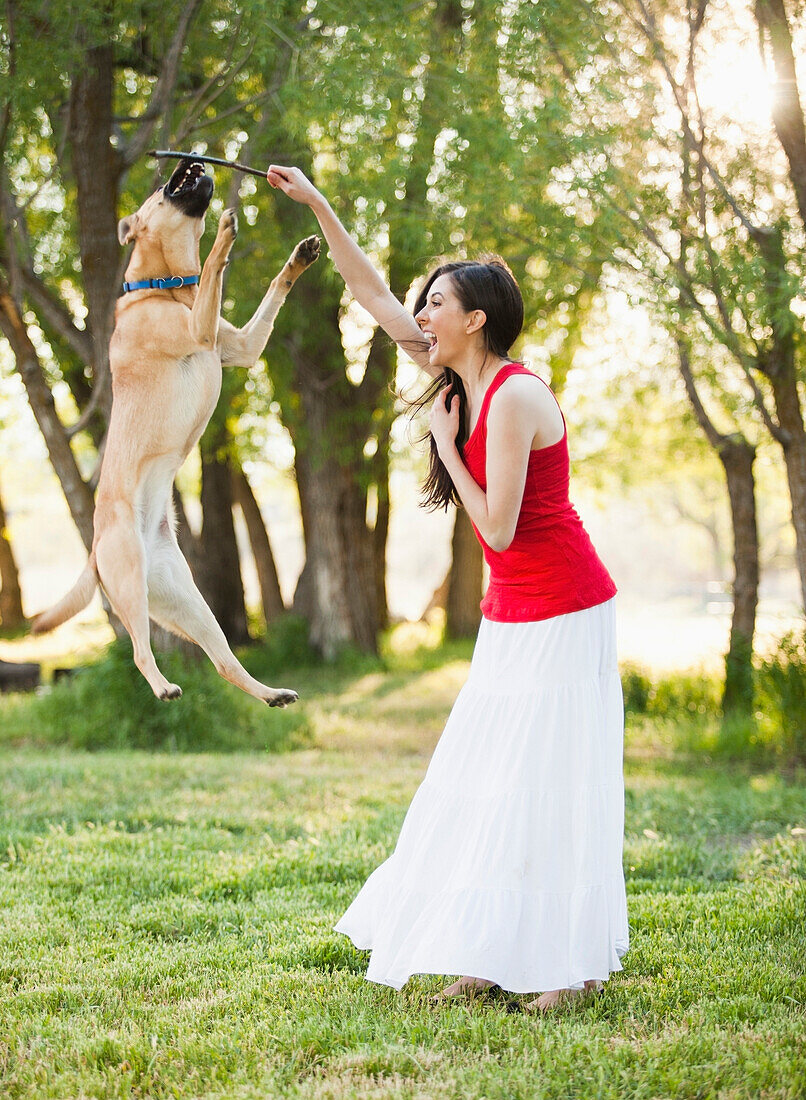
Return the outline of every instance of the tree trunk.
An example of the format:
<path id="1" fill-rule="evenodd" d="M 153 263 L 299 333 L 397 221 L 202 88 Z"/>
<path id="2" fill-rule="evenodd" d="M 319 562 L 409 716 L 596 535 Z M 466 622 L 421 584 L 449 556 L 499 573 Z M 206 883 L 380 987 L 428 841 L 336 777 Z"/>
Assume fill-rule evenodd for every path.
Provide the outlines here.
<path id="1" fill-rule="evenodd" d="M 435 141 L 443 126 L 446 108 L 444 75 L 454 71 L 461 51 L 463 11 L 459 0 L 437 0 L 433 16 L 434 40 L 432 53 L 423 79 L 423 96 L 414 147 L 411 151 L 402 194 L 399 182 L 395 184 L 396 195 L 388 197 L 389 225 L 389 284 L 393 293 L 403 302 L 414 279 L 422 273 L 423 257 L 430 252 L 423 213 L 427 206 L 428 175 L 433 159 Z M 390 388 L 395 378 L 397 350 L 383 330 L 377 327 L 371 342 L 365 376 L 361 386 L 362 399 L 367 408 L 376 409 L 378 449 L 372 460 L 372 473 L 378 496 L 377 518 L 373 534 L 378 627 L 382 629 L 388 625 L 389 617 L 386 584 L 386 549 L 389 521 L 389 433 L 395 414 Z"/>
<path id="2" fill-rule="evenodd" d="M 74 78 L 70 97 L 69 120 L 70 153 L 75 180 L 79 244 L 88 315 L 88 326 L 93 342 L 93 386 L 100 389 L 96 397 L 108 420 L 112 399 L 108 349 L 114 323 L 114 312 L 121 255 L 117 234 L 117 206 L 119 182 L 123 166 L 119 155 L 110 142 L 113 127 L 114 47 L 111 42 L 86 49 L 85 63 Z"/>
<path id="3" fill-rule="evenodd" d="M 772 102 L 772 116 L 777 136 L 789 162 L 789 173 L 795 194 L 802 223 L 806 228 L 806 129 L 799 94 L 793 46 L 784 0 L 756 0 L 754 7 L 762 45 L 767 34 L 775 70 L 777 84 Z"/>
<path id="4" fill-rule="evenodd" d="M 202 476 L 201 497 L 203 520 L 200 538 L 201 550 L 201 567 L 197 583 L 231 645 L 247 644 L 249 636 L 238 550 L 233 519 L 233 479 L 231 466 L 226 457 L 222 457 L 216 443 L 220 442 L 220 433 L 213 427 L 202 438 Z"/>
<path id="5" fill-rule="evenodd" d="M 384 470 L 376 482 L 377 496 L 377 513 L 372 541 L 375 571 L 377 616 L 379 629 L 383 630 L 388 627 L 390 620 L 386 581 L 386 552 L 388 539 L 390 512 L 389 481 L 388 438 L 383 445 L 386 452 Z"/>
<path id="6" fill-rule="evenodd" d="M 764 285 L 772 337 L 759 358 L 759 367 L 771 383 L 779 431 L 775 434 L 783 449 L 796 539 L 796 559 L 801 585 L 801 606 L 806 608 L 806 436 L 798 384 L 795 334 L 800 326 L 799 319 L 793 314 L 788 290 L 789 278 L 781 228 L 777 225 L 758 232 L 754 237 L 762 257 L 764 272 Z"/>
<path id="7" fill-rule="evenodd" d="M 363 450 L 368 439 L 376 431 L 373 413 L 377 406 L 365 397 L 366 388 L 353 385 L 346 377 L 344 356 L 338 324 L 341 294 L 316 266 L 301 279 L 277 322 L 281 332 L 290 332 L 284 342 L 291 360 L 293 400 L 284 402 L 283 418 L 292 435 L 295 448 L 295 466 L 306 548 L 306 563 L 295 593 L 294 611 L 309 618 L 311 644 L 329 660 L 344 645 L 351 644 L 375 654 L 379 629 L 376 565 L 375 534 L 367 525 L 367 487 L 372 474 Z"/>
<path id="8" fill-rule="evenodd" d="M 4 629 L 14 628 L 22 625 L 25 620 L 22 603 L 18 572 L 11 545 L 2 498 L 0 498 L 0 623 Z"/>
<path id="9" fill-rule="evenodd" d="M 787 370 L 769 374 L 774 396 L 777 417 L 784 434 L 782 444 L 791 503 L 791 515 L 796 537 L 795 549 L 797 566 L 801 585 L 801 607 L 806 609 L 806 439 L 794 366 Z"/>
<path id="10" fill-rule="evenodd" d="M 475 637 L 478 631 L 481 615 L 479 604 L 482 592 L 483 564 L 483 551 L 464 508 L 457 508 L 452 541 L 452 564 L 450 569 L 446 605 L 446 636 L 450 638 L 460 638 Z"/>
<path id="11" fill-rule="evenodd" d="M 295 610 L 308 610 L 311 625 L 310 638 L 312 645 L 328 659 L 332 658 L 342 646 L 352 643 L 369 652 L 376 653 L 378 628 L 373 540 L 365 519 L 365 496 L 352 469 L 324 459 L 322 455 L 308 451 L 297 455 L 296 468 L 300 497 L 307 501 L 303 512 L 306 552 L 306 564 L 298 587 L 300 599 L 295 599 Z"/>
<path id="12" fill-rule="evenodd" d="M 386 583 L 386 553 L 389 525 L 389 443 L 391 426 L 395 415 L 393 398 L 390 389 L 394 379 L 396 364 L 396 347 L 381 329 L 377 328 L 370 344 L 365 375 L 360 388 L 362 403 L 376 412 L 374 418 L 377 435 L 377 450 L 369 461 L 368 476 L 377 493 L 377 513 L 372 534 L 378 630 L 385 629 L 389 622 L 389 616 Z"/>
<path id="13" fill-rule="evenodd" d="M 257 501 L 245 473 L 241 470 L 233 470 L 234 497 L 243 515 L 256 565 L 264 617 L 267 624 L 281 615 L 285 610 L 276 567 L 266 527 Z"/>
<path id="14" fill-rule="evenodd" d="M 678 337 L 679 368 L 695 415 L 709 442 L 718 455 L 725 471 L 731 509 L 735 574 L 733 589 L 733 612 L 729 648 L 726 658 L 726 678 L 723 690 L 722 708 L 724 717 L 753 713 L 753 676 L 752 659 L 759 580 L 758 548 L 753 469 L 755 450 L 739 432 L 729 436 L 718 432 L 702 404 L 692 372 L 688 345 L 685 339 Z"/>
<path id="15" fill-rule="evenodd" d="M 725 471 L 730 502 L 734 545 L 733 610 L 729 649 L 726 658 L 726 676 L 722 700 L 722 710 L 725 717 L 752 714 L 754 695 L 752 660 L 759 584 L 758 545 L 753 467 L 756 449 L 741 437 L 725 439 L 718 452 Z"/>
<path id="16" fill-rule="evenodd" d="M 172 491 L 173 506 L 176 519 L 176 535 L 180 550 L 188 563 L 195 580 L 201 573 L 201 552 L 200 539 L 194 532 L 188 520 L 181 494 L 174 483 Z"/>

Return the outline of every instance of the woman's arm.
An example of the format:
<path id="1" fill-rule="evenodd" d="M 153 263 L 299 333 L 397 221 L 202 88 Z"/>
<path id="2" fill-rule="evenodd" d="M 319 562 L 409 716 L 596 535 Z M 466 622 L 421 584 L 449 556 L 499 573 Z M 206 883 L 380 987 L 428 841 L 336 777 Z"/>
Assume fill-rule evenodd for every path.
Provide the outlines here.
<path id="1" fill-rule="evenodd" d="M 507 380 L 493 398 L 487 418 L 486 469 L 486 491 L 479 486 L 470 473 L 456 447 L 455 439 L 459 428 L 459 411 L 458 398 L 450 396 L 450 386 L 439 393 L 432 408 L 431 429 L 440 457 L 450 476 L 468 515 L 486 543 L 492 550 L 500 552 L 508 548 L 514 536 L 521 508 L 530 452 L 534 444 L 546 446 L 561 438 L 564 429 L 560 412 L 555 400 L 545 387 L 537 388 L 531 379 L 518 377 Z"/>
<path id="2" fill-rule="evenodd" d="M 416 322 L 392 293 L 365 254 L 350 236 L 325 198 L 298 168 L 271 165 L 267 173 L 268 182 L 296 201 L 309 206 L 318 220 L 336 266 L 353 296 L 367 310 L 390 337 L 425 371 L 435 377 L 443 372 L 430 364 L 428 354 L 429 343 L 423 336 Z"/>

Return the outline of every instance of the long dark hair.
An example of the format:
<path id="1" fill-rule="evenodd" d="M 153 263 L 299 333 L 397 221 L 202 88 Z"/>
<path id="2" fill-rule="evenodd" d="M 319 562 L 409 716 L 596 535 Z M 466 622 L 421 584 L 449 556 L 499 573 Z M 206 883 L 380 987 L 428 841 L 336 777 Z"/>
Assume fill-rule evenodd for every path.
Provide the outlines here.
<path id="1" fill-rule="evenodd" d="M 430 273 L 418 296 L 414 309 L 415 316 L 425 306 L 432 283 L 441 275 L 448 275 L 462 307 L 467 313 L 479 308 L 487 315 L 482 331 L 486 353 L 506 360 L 523 326 L 524 313 L 523 300 L 517 282 L 505 261 L 498 255 L 485 255 L 476 260 L 444 262 Z M 428 438 L 430 444 L 429 467 L 422 489 L 422 504 L 429 510 L 461 503 L 452 480 L 440 458 L 432 436 L 429 431 L 423 439 Z M 445 368 L 418 400 L 410 402 L 414 412 L 430 405 L 441 389 L 447 385 L 452 387 L 450 397 L 458 396 L 460 427 L 455 441 L 461 454 L 469 434 L 467 394 L 462 380 L 451 368 Z"/>

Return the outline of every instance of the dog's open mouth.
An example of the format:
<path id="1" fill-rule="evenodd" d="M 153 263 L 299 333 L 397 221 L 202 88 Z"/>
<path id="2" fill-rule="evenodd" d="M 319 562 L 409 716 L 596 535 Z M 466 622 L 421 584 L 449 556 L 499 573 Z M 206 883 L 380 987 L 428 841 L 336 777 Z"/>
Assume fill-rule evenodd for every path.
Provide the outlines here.
<path id="1" fill-rule="evenodd" d="M 189 158 L 184 158 L 179 165 L 164 188 L 165 197 L 180 206 L 184 213 L 192 217 L 199 217 L 204 214 L 212 196 L 214 186 L 212 177 L 206 174 L 203 162 Z"/>

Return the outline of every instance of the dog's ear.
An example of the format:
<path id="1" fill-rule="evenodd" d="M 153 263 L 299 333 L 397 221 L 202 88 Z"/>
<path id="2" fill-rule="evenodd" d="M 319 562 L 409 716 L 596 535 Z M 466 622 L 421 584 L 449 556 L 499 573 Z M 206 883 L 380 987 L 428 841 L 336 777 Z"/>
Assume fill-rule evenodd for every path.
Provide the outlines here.
<path id="1" fill-rule="evenodd" d="M 134 215 L 121 219 L 118 224 L 118 238 L 121 245 L 125 245 L 132 241 L 136 236 L 139 225 L 139 217 L 136 212 Z"/>

